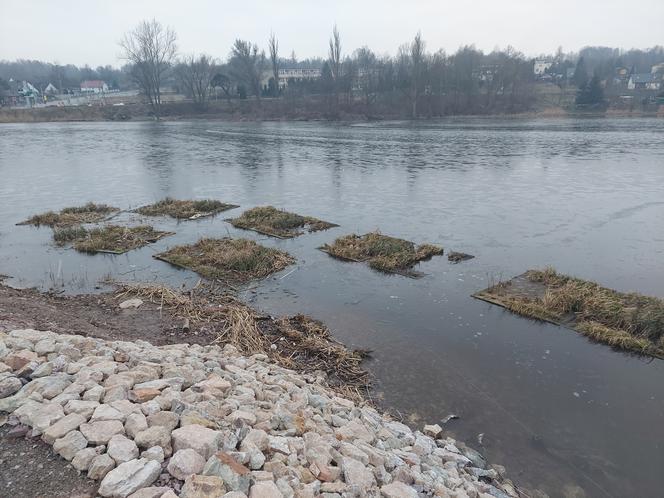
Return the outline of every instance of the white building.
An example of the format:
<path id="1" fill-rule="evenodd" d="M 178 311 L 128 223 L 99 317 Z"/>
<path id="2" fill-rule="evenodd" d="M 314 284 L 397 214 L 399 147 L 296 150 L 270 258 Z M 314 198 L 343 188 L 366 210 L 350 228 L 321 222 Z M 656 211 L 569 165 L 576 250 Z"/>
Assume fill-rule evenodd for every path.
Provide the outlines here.
<path id="1" fill-rule="evenodd" d="M 536 60 L 535 62 L 534 60 L 533 72 L 536 76 L 540 76 L 545 74 L 546 72 L 553 64 L 552 62 L 544 60 Z"/>
<path id="2" fill-rule="evenodd" d="M 291 82 L 296 81 L 317 79 L 321 77 L 321 69 L 303 68 L 280 68 L 278 71 L 280 88 L 284 88 Z M 269 80 L 274 77 L 272 71 L 266 71 L 263 74 L 262 85 L 267 87 Z"/>
<path id="3" fill-rule="evenodd" d="M 108 86 L 104 81 L 100 80 L 86 80 L 81 83 L 80 89 L 82 93 L 104 93 L 108 91 Z"/>

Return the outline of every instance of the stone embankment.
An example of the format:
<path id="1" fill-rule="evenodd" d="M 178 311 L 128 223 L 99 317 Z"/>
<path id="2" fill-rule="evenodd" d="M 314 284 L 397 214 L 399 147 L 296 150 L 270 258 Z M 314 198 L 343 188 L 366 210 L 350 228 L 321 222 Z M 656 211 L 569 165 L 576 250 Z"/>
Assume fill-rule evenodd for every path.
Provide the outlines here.
<path id="1" fill-rule="evenodd" d="M 179 496 L 183 498 L 361 497 L 410 498 L 429 496 L 486 498 L 519 496 L 510 482 L 488 467 L 479 454 L 443 435 L 440 426 L 426 426 L 421 433 L 378 413 L 375 409 L 339 397 L 326 387 L 321 376 L 299 374 L 270 363 L 265 355 L 241 356 L 233 346 L 172 345 L 157 347 L 145 342 L 106 341 L 85 337 L 25 329 L 0 334 L 0 412 L 8 413 L 6 422 L 34 437 L 40 437 L 82 474 L 99 481 L 98 494 L 103 497 L 164 498 Z"/>

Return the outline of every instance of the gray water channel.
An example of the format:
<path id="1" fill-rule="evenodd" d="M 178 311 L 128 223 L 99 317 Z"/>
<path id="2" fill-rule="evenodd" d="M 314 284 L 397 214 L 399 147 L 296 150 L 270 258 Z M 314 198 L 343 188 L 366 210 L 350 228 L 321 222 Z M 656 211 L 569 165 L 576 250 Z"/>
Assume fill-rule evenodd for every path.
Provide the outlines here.
<path id="1" fill-rule="evenodd" d="M 101 277 L 193 285 L 199 277 L 152 259 L 152 254 L 176 244 L 193 242 L 204 236 L 244 236 L 291 252 L 298 264 L 240 294 L 261 309 L 274 314 L 306 313 L 324 321 L 342 343 L 374 350 L 369 367 L 376 379 L 376 395 L 389 410 L 415 425 L 437 422 L 453 412 L 461 417 L 446 424 L 447 430 L 507 468 L 508 475 L 521 485 L 557 496 L 661 497 L 660 477 L 664 462 L 664 362 L 626 355 L 589 341 L 570 330 L 521 318 L 469 296 L 495 280 L 507 279 L 530 268 L 548 266 L 621 290 L 664 297 L 664 120 L 610 119 L 536 120 L 460 119 L 412 124 L 404 122 L 369 124 L 172 122 L 0 125 L 0 274 L 10 275 L 9 285 L 58 289 L 70 293 L 95 292 Z M 152 245 L 123 255 L 85 255 L 52 246 L 50 229 L 14 225 L 34 213 L 92 201 L 109 203 L 127 210 L 167 196 L 186 199 L 213 197 L 242 207 L 211 219 L 178 223 L 164 219 L 149 220 L 154 226 L 178 232 Z M 417 280 L 375 272 L 364 265 L 335 260 L 315 248 L 342 234 L 374 230 L 419 242 L 430 242 L 477 256 L 456 266 L 439 257 L 418 266 L 427 276 Z M 338 223 L 338 228 L 289 240 L 278 240 L 235 229 L 222 219 L 254 206 L 268 204 Z M 142 219 L 126 212 L 114 221 L 133 223 Z"/>

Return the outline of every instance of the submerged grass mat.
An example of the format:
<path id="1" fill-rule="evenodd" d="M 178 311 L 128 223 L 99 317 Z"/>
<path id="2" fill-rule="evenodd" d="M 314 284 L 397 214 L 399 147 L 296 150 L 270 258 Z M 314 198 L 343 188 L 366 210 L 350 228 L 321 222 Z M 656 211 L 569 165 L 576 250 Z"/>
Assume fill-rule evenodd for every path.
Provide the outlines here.
<path id="1" fill-rule="evenodd" d="M 54 230 L 53 238 L 58 245 L 72 244 L 75 249 L 81 252 L 96 253 L 122 254 L 130 250 L 145 246 L 173 233 L 169 232 L 157 231 L 153 227 L 145 225 L 130 227 L 126 227 L 114 225 L 109 225 L 89 230 L 82 227 L 67 227 Z"/>
<path id="2" fill-rule="evenodd" d="M 120 211 L 118 208 L 102 204 L 96 204 L 91 202 L 82 206 L 65 208 L 58 212 L 50 211 L 35 215 L 24 221 L 17 224 L 20 225 L 32 225 L 39 226 L 43 225 L 53 227 L 60 227 L 99 222 L 105 219 L 113 213 Z"/>
<path id="3" fill-rule="evenodd" d="M 152 204 L 138 208 L 135 212 L 147 216 L 168 216 L 178 219 L 187 219 L 191 220 L 214 215 L 224 211 L 239 207 L 238 205 L 224 203 L 216 200 L 207 199 L 203 200 L 178 200 L 169 197 Z"/>
<path id="4" fill-rule="evenodd" d="M 412 242 L 384 235 L 377 232 L 373 232 L 361 236 L 352 234 L 338 238 L 331 244 L 326 244 L 318 249 L 340 259 L 358 262 L 367 262 L 370 267 L 381 271 L 398 274 L 414 278 L 422 277 L 422 273 L 412 270 L 413 266 L 423 260 L 427 260 L 436 255 L 442 255 L 444 251 L 442 247 L 430 244 L 424 244 L 417 246 Z"/>
<path id="5" fill-rule="evenodd" d="M 263 278 L 271 274 L 279 271 L 294 263 L 295 259 L 285 252 L 276 249 L 264 247 L 251 240 L 226 238 L 218 239 L 205 238 L 192 245 L 177 246 L 154 256 L 155 258 L 183 268 L 192 270 L 207 278 L 218 279 L 225 281 L 242 283 L 250 280 Z"/>
<path id="6" fill-rule="evenodd" d="M 568 327 L 594 340 L 622 350 L 664 358 L 664 300 L 635 293 L 624 293 L 603 287 L 596 283 L 560 274 L 551 268 L 543 270 L 531 270 L 508 281 L 499 283 L 477 293 L 472 296 L 500 306 L 521 315 Z"/>
<path id="7" fill-rule="evenodd" d="M 239 217 L 226 220 L 237 228 L 252 230 L 262 234 L 279 238 L 291 238 L 302 234 L 304 230 L 311 232 L 329 229 L 338 225 L 310 217 L 277 209 L 272 206 L 258 207 L 246 211 Z"/>

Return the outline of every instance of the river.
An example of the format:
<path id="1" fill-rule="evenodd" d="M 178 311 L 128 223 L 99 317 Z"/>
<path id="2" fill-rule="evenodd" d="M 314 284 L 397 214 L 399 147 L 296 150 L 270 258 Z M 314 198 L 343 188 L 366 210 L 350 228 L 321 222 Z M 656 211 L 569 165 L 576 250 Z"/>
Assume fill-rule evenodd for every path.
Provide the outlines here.
<path id="1" fill-rule="evenodd" d="M 398 122 L 361 124 L 180 122 L 0 124 L 0 274 L 10 275 L 9 284 L 20 287 L 56 288 L 70 293 L 93 292 L 102 277 L 193 285 L 199 277 L 150 258 L 156 251 L 205 236 L 243 236 L 289 251 L 298 259 L 297 266 L 241 291 L 242 297 L 271 314 L 304 312 L 324 321 L 342 343 L 374 350 L 369 366 L 376 379 L 375 394 L 392 413 L 413 424 L 434 423 L 453 413 L 460 417 L 447 423 L 444 428 L 507 469 L 508 476 L 523 486 L 557 497 L 661 497 L 660 475 L 664 460 L 664 362 L 624 354 L 591 342 L 573 331 L 519 317 L 470 296 L 473 292 L 534 267 L 548 266 L 617 289 L 664 297 L 664 119 L 563 119 L 555 120 L 455 119 L 420 123 Z M 340 224 L 338 228 L 289 240 L 278 240 L 235 229 L 223 220 L 225 216 L 180 223 L 157 219 L 152 224 L 178 232 L 150 246 L 122 255 L 85 255 L 51 245 L 49 229 L 14 225 L 32 214 L 95 200 L 130 209 L 168 196 L 186 199 L 211 197 L 243 206 L 227 215 L 239 214 L 243 208 L 269 204 Z M 418 266 L 427 276 L 418 280 L 378 273 L 365 266 L 332 259 L 315 248 L 345 233 L 375 231 L 419 242 L 433 242 L 477 257 L 456 266 L 440 256 Z M 118 221 L 134 221 L 134 215 L 123 214 Z"/>

